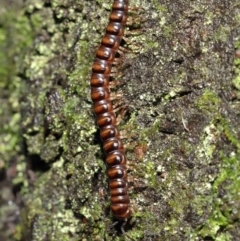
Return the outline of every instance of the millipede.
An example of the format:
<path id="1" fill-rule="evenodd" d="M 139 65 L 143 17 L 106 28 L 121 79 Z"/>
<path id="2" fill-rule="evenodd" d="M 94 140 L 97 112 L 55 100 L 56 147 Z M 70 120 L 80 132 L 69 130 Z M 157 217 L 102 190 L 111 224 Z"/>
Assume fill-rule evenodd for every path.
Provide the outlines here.
<path id="1" fill-rule="evenodd" d="M 107 172 L 109 181 L 109 186 L 111 198 L 111 210 L 114 217 L 119 220 L 124 220 L 125 223 L 132 214 L 128 192 L 128 185 L 126 161 L 126 157 L 125 150 L 123 146 L 117 126 L 117 121 L 113 106 L 110 97 L 110 91 L 109 84 L 111 69 L 122 39 L 127 19 L 128 9 L 128 0 L 114 0 L 105 35 L 102 39 L 101 44 L 96 53 L 96 56 L 92 68 L 92 72 L 90 84 L 91 84 L 91 96 L 93 103 L 93 107 L 97 124 L 100 130 L 100 136 L 103 143 L 103 149 L 106 155 L 106 161 L 108 168 Z"/>

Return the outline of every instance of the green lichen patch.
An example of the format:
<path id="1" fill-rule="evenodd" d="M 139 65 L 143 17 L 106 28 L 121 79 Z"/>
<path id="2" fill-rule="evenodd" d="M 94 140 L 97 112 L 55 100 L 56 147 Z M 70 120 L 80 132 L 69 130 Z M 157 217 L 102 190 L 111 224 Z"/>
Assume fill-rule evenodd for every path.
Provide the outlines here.
<path id="1" fill-rule="evenodd" d="M 235 75 L 232 81 L 233 84 L 235 88 L 239 91 L 240 89 L 240 58 L 235 58 L 234 61 L 234 69 Z M 235 49 L 238 50 L 240 49 L 240 44 L 237 40 L 235 44 Z"/>
<path id="2" fill-rule="evenodd" d="M 17 190 L 22 185 L 27 185 L 27 182 L 24 183 L 26 163 L 23 163 L 24 158 L 21 152 L 22 148 L 21 143 L 22 138 L 20 132 L 20 124 L 21 120 L 20 107 L 20 97 L 22 89 L 22 84 L 21 79 L 18 75 L 18 71 L 21 65 L 23 57 L 32 41 L 32 33 L 27 18 L 22 10 L 22 2 L 20 1 L 15 2 L 1 1 L 0 4 L 0 77 L 1 75 L 0 84 L 0 98 L 1 102 L 0 109 L 0 170 L 1 175 L 0 192 L 0 203 L 1 207 L 0 216 L 0 240 L 14 240 L 13 235 L 16 231 L 16 225 L 19 221 L 20 203 L 18 198 L 14 195 L 13 190 Z"/>
<path id="3" fill-rule="evenodd" d="M 71 240 L 72 237 L 77 237 L 76 234 L 77 230 L 76 229 L 78 222 L 74 217 L 72 210 L 65 209 L 66 201 L 66 186 L 65 173 L 63 170 L 63 159 L 61 159 L 52 166 L 51 172 L 41 176 L 34 184 L 37 188 L 32 192 L 31 196 L 28 195 L 25 201 L 26 205 L 22 213 L 21 219 L 22 221 L 20 225 L 17 233 L 15 234 L 16 240 L 26 240 L 32 237 L 36 240 L 41 240 L 45 238 L 49 238 L 52 240 L 57 240 L 62 239 L 67 240 Z M 26 191 L 27 189 L 22 190 Z M 44 184 L 48 183 L 48 185 Z"/>
<path id="4" fill-rule="evenodd" d="M 1 93 L 1 107 L 0 111 L 1 115 L 1 137 L 0 152 L 1 158 L 5 163 L 7 168 L 9 164 L 8 161 L 19 152 L 19 125 L 20 121 L 19 104 L 19 98 L 21 91 L 21 81 L 19 77 L 15 76 L 16 74 L 24 53 L 31 42 L 31 34 L 29 25 L 27 23 L 27 19 L 17 5 L 10 9 L 3 4 L 1 8 L 0 27 L 0 47 L 1 51 L 0 58 L 0 69 L 1 77 L 0 86 L 2 90 Z"/>
<path id="5" fill-rule="evenodd" d="M 222 160 L 223 160 L 220 173 L 214 183 L 212 191 L 213 191 L 214 202 L 213 205 L 214 208 L 212 214 L 200 232 L 201 236 L 208 236 L 214 239 L 219 240 L 232 240 L 231 235 L 235 235 L 233 230 L 236 223 L 239 217 L 239 200 L 238 196 L 240 184 L 238 179 L 239 167 L 240 169 L 239 162 L 240 157 L 239 154 L 239 149 L 240 145 L 238 140 L 234 136 L 233 132 L 229 130 L 229 126 L 225 125 L 225 133 L 228 139 L 237 149 L 230 154 L 230 156 L 226 156 L 223 152 L 222 155 Z M 226 233 L 222 234 L 220 230 L 226 230 Z"/>

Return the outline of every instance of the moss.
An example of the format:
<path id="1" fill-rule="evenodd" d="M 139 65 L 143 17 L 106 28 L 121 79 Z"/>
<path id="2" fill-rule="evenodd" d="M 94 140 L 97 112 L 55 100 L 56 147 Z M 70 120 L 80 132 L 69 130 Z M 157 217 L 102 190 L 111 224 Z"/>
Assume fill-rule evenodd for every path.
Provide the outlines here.
<path id="1" fill-rule="evenodd" d="M 240 166 L 239 165 L 240 142 L 239 141 L 230 130 L 228 125 L 224 124 L 224 131 L 229 141 L 237 148 L 236 153 L 231 153 L 231 156 L 227 157 L 222 152 L 222 159 L 223 161 L 220 172 L 218 176 L 214 183 L 212 196 L 214 197 L 213 210 L 212 214 L 204 226 L 199 233 L 203 236 L 209 236 L 217 240 L 232 240 L 229 230 L 231 230 L 232 226 L 236 220 L 239 216 L 239 203 L 237 195 L 240 192 L 239 187 L 238 174 Z M 224 234 L 218 232 L 223 228 L 228 231 Z"/>
<path id="2" fill-rule="evenodd" d="M 198 105 L 204 112 L 209 111 L 214 114 L 213 125 L 210 127 L 208 132 L 211 137 L 206 144 L 206 147 L 210 147 L 208 154 L 209 158 L 218 151 L 222 161 L 218 175 L 213 184 L 211 196 L 209 198 L 212 203 L 212 209 L 211 214 L 205 223 L 196 234 L 192 234 L 192 238 L 189 240 L 195 240 L 200 235 L 205 238 L 210 238 L 214 240 L 232 240 L 235 234 L 234 227 L 239 216 L 239 202 L 237 197 L 239 192 L 239 180 L 238 182 L 239 163 L 240 143 L 236 135 L 238 128 L 234 129 L 231 127 L 231 123 L 218 111 L 219 109 L 220 99 L 214 94 L 209 92 L 204 94 L 198 102 Z M 224 151 L 216 149 L 216 146 L 212 146 L 212 142 L 216 137 L 216 135 L 224 135 L 234 148 L 228 155 Z M 222 230 L 226 230 L 223 233 Z M 235 60 L 234 64 L 236 64 Z"/>
<path id="3" fill-rule="evenodd" d="M 235 58 L 234 63 L 234 69 L 235 75 L 232 81 L 233 84 L 235 88 L 239 91 L 240 89 L 240 58 Z M 235 44 L 235 49 L 240 49 L 240 42 L 236 41 Z"/>
<path id="4" fill-rule="evenodd" d="M 62 155 L 64 164 L 60 167 L 56 176 L 54 166 L 52 166 L 47 175 L 42 176 L 40 184 L 36 187 L 33 197 L 28 196 L 27 189 L 24 190 L 26 199 L 30 199 L 29 207 L 23 215 L 24 220 L 30 212 L 34 213 L 27 220 L 28 225 L 22 225 L 22 232 L 25 238 L 31 233 L 39 241 L 42 234 L 51 236 L 51 240 L 57 240 L 61 236 L 66 240 L 71 240 L 82 232 L 82 239 L 91 235 L 95 238 L 103 233 L 103 227 L 95 225 L 102 217 L 102 206 L 98 194 L 92 194 L 94 176 L 102 167 L 105 171 L 105 165 L 94 156 L 100 151 L 100 147 L 90 147 L 89 143 L 93 138 L 96 128 L 93 119 L 89 117 L 91 106 L 89 102 L 89 93 L 87 80 L 92 59 L 89 51 L 94 43 L 85 40 L 87 36 L 84 29 L 90 26 L 83 20 L 87 5 L 80 14 L 76 13 L 71 3 L 67 3 L 67 6 L 63 6 L 61 1 L 54 1 L 53 5 L 43 8 L 32 3 L 34 7 L 27 6 L 27 10 L 30 14 L 36 33 L 45 36 L 44 42 L 36 37 L 34 48 L 25 58 L 25 65 L 27 70 L 24 74 L 28 80 L 27 90 L 35 94 L 26 96 L 23 105 L 26 114 L 23 115 L 23 125 L 25 129 L 25 139 L 32 163 L 36 163 L 33 156 L 37 155 L 41 162 L 57 164 Z M 34 206 L 34 200 L 40 195 L 42 202 L 55 207 L 56 215 L 48 215 L 50 207 L 40 206 L 41 214 Z M 67 216 L 62 205 L 67 202 L 70 204 L 72 216 Z M 82 22 L 80 39 L 74 23 L 77 17 L 77 22 Z M 57 199 L 54 194 L 49 191 L 58 188 L 62 189 Z M 72 229 L 63 235 L 62 230 L 65 225 L 67 230 L 71 223 Z M 56 177 L 56 186 L 49 181 Z M 56 199 L 62 200 L 58 205 L 54 205 Z M 68 177 L 68 182 L 64 182 L 64 175 Z M 68 190 L 61 185 L 62 181 L 67 186 Z M 30 227 L 33 223 L 37 223 L 31 231 Z M 80 218 L 80 222 L 74 217 L 73 213 Z M 52 236 L 50 227 L 55 227 Z M 65 216 L 68 220 L 68 224 L 64 224 Z M 46 187 L 44 195 L 40 192 Z M 55 23 L 54 16 L 60 21 Z M 38 85 L 34 84 L 36 80 L 40 81 Z M 69 10 L 66 16 L 65 7 Z M 60 69 L 55 67 L 60 65 Z M 35 9 L 34 13 L 31 9 Z M 37 176 L 41 176 L 38 172 Z"/>
<path id="5" fill-rule="evenodd" d="M 205 112 L 213 113 L 217 113 L 218 108 L 220 103 L 220 100 L 218 96 L 213 92 L 209 90 L 206 90 L 198 100 L 196 103 L 199 109 Z"/>
<path id="6" fill-rule="evenodd" d="M 21 85 L 19 77 L 15 76 L 20 63 L 23 56 L 24 52 L 31 42 L 31 36 L 30 28 L 27 24 L 27 19 L 21 11 L 19 12 L 18 7 L 15 7 L 1 15 L 0 22 L 1 26 L 0 33 L 0 46 L 1 50 L 0 61 L 0 65 L 1 81 L 0 85 L 3 91 L 1 95 L 1 121 L 1 138 L 2 140 L 0 148 L 1 157 L 6 163 L 6 168 L 9 164 L 6 162 L 19 152 L 19 127 L 20 121 L 19 104 L 18 100 L 21 92 Z M 3 5 L 3 10 L 6 10 Z"/>
<path id="7" fill-rule="evenodd" d="M 28 200 L 26 200 L 27 207 L 26 207 L 24 212 L 22 212 L 22 218 L 21 229 L 19 228 L 17 233 L 15 234 L 16 240 L 25 240 L 31 237 L 37 240 L 41 240 L 44 238 L 51 238 L 51 240 L 58 240 L 59 238 L 65 240 L 69 240 L 69 236 L 70 232 L 74 237 L 76 234 L 76 227 L 79 222 L 75 219 L 71 210 L 64 210 L 65 204 L 64 191 L 66 188 L 66 183 L 64 179 L 65 174 L 62 169 L 63 165 L 63 160 L 54 163 L 52 168 L 52 172 L 41 176 L 35 184 L 36 188 L 37 187 L 30 197 L 28 194 Z M 33 223 L 34 225 L 34 232 L 32 233 Z M 44 184 L 49 183 L 48 187 Z M 53 192 L 49 191 L 52 190 Z"/>
<path id="8" fill-rule="evenodd" d="M 1 0 L 0 7 L 0 73 L 1 77 L 0 84 L 1 91 L 0 92 L 1 103 L 0 112 L 1 116 L 0 121 L 1 128 L 0 133 L 0 152 L 1 194 L 0 198 L 1 208 L 0 218 L 1 220 L 0 231 L 0 240 L 13 240 L 13 234 L 15 231 L 15 226 L 19 221 L 19 203 L 13 195 L 13 190 L 16 192 L 21 185 L 27 185 L 27 181 L 25 180 L 26 164 L 23 156 L 21 152 L 22 151 L 20 127 L 21 120 L 20 109 L 20 99 L 22 88 L 22 83 L 18 71 L 21 66 L 22 60 L 27 48 L 29 47 L 32 41 L 32 35 L 30 25 L 28 24 L 28 20 L 21 8 L 22 4 L 21 2 L 11 3 Z M 6 225 L 12 228 L 6 229 Z M 5 178 L 9 179 L 6 182 Z"/>

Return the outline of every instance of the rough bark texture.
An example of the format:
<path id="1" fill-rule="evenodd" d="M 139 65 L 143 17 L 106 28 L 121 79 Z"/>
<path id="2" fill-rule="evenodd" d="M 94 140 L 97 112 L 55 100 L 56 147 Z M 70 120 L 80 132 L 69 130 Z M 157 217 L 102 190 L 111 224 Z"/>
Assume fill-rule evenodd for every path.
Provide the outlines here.
<path id="1" fill-rule="evenodd" d="M 134 215 L 131 225 L 126 226 L 127 236 L 117 232 L 119 227 L 107 229 L 113 222 L 109 208 L 108 188 L 104 158 L 92 110 L 89 85 L 92 61 L 108 20 L 111 0 L 44 0 L 8 1 L 0 0 L 0 50 L 1 96 L 0 185 L 1 189 L 0 240 L 25 241 L 129 240 L 129 236 L 135 240 L 184 241 L 217 241 L 240 240 L 240 177 L 240 58 L 236 51 L 240 46 L 240 0 L 194 0 L 168 0 L 130 1 L 130 7 L 136 7 L 130 15 L 124 54 L 118 67 L 118 72 L 112 93 L 121 94 L 120 100 L 115 100 L 115 104 L 126 110 L 120 124 L 127 150 L 129 168 L 130 194 Z"/>

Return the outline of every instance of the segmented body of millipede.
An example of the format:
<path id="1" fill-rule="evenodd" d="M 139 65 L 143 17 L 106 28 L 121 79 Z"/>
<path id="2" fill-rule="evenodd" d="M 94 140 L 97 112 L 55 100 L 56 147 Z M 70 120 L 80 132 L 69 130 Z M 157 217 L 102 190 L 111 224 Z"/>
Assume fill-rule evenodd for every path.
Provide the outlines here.
<path id="1" fill-rule="evenodd" d="M 128 193 L 128 187 L 125 148 L 124 149 L 117 126 L 116 114 L 113 111 L 113 106 L 110 99 L 109 80 L 113 62 L 123 36 L 127 19 L 128 7 L 128 0 L 114 0 L 110 16 L 110 20 L 107 26 L 105 35 L 98 50 L 92 67 L 91 86 L 91 95 L 94 106 L 94 110 L 97 120 L 97 124 L 100 129 L 100 135 L 103 142 L 103 148 L 106 154 L 106 160 L 108 167 L 108 172 L 109 184 L 111 199 L 111 208 L 114 218 L 126 220 L 131 216 L 130 201 Z"/>

